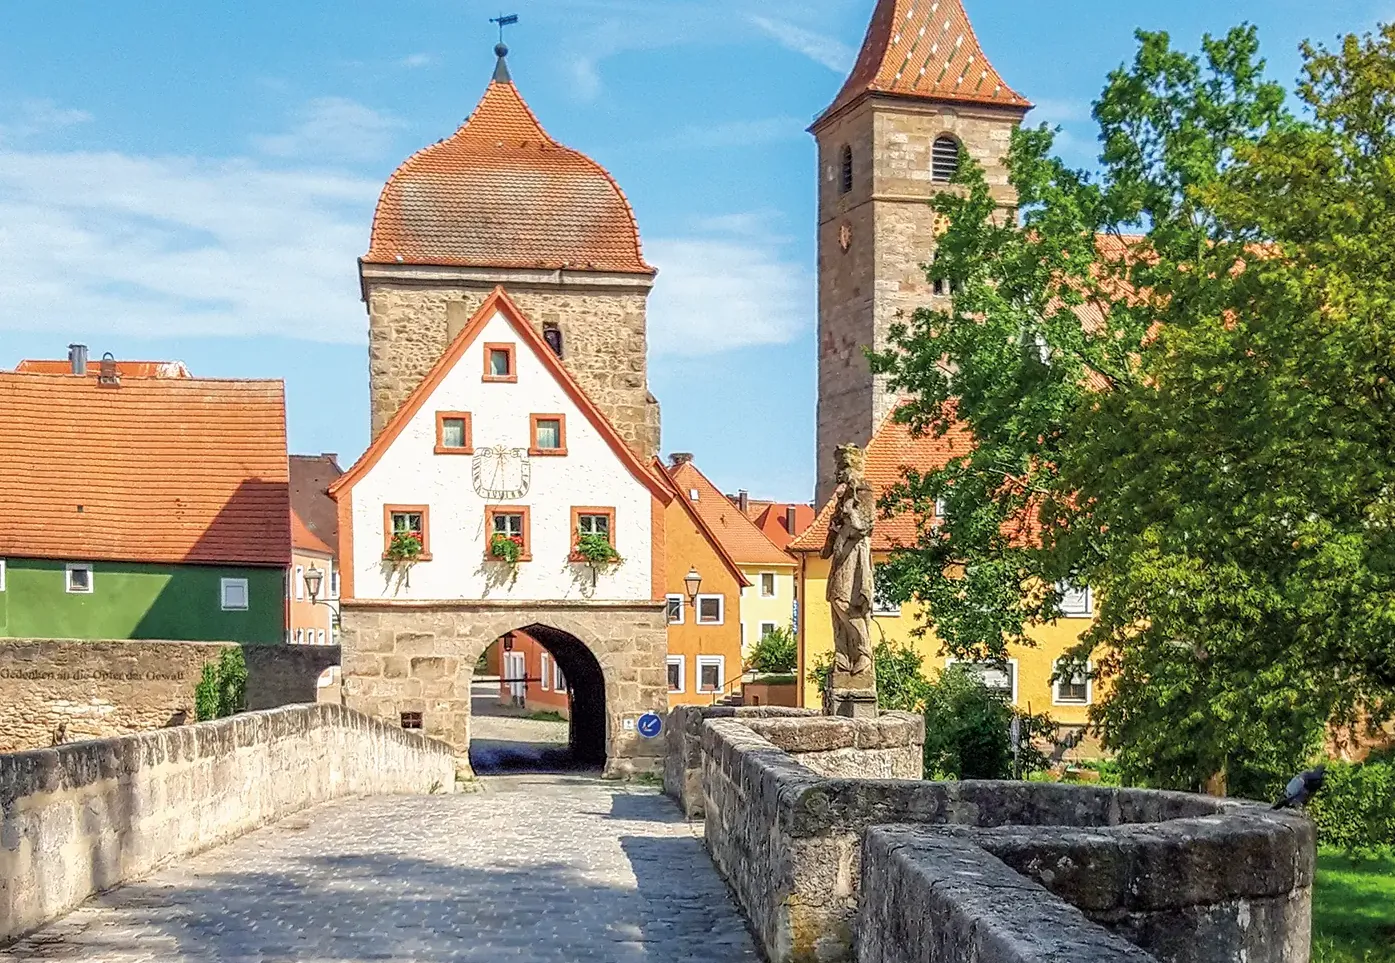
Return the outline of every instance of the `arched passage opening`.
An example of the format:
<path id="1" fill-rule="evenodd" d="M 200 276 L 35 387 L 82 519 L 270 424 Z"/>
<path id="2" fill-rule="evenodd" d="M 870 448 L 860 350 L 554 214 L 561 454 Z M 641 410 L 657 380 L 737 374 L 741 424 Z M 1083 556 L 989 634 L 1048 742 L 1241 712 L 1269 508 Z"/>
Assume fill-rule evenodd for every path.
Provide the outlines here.
<path id="1" fill-rule="evenodd" d="M 472 693 L 472 721 L 469 754 L 472 769 L 478 774 L 538 771 L 583 771 L 603 768 L 607 759 L 607 699 L 604 673 L 594 653 L 570 632 L 536 622 L 504 634 L 486 650 L 486 661 L 497 667 L 498 684 L 485 683 Z"/>

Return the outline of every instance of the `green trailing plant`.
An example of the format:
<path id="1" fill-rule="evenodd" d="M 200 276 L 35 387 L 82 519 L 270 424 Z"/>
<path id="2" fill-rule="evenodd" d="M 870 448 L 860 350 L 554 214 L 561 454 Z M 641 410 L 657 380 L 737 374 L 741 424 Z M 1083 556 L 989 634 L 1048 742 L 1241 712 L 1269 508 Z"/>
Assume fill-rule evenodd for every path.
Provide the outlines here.
<path id="1" fill-rule="evenodd" d="M 389 560 L 399 563 L 411 563 L 417 561 L 423 553 L 424 547 L 422 538 L 417 532 L 397 532 L 391 540 L 386 554 Z"/>
<path id="2" fill-rule="evenodd" d="M 621 564 L 623 559 L 605 534 L 578 532 L 578 537 L 575 551 L 577 556 L 594 567 L 601 567 Z"/>
<path id="3" fill-rule="evenodd" d="M 769 674 L 787 674 L 796 671 L 798 657 L 796 636 L 792 627 L 783 627 L 770 632 L 761 637 L 753 647 L 747 661 L 747 669 L 754 672 Z"/>
<path id="4" fill-rule="evenodd" d="M 244 654 L 239 646 L 224 650 L 217 662 L 205 663 L 202 669 L 200 680 L 195 689 L 195 709 L 197 720 L 202 722 L 234 715 L 245 707 L 246 689 L 248 675 Z"/>
<path id="5" fill-rule="evenodd" d="M 500 533 L 495 533 L 491 538 L 489 545 L 491 558 L 497 561 L 501 561 L 511 566 L 519 564 L 522 554 L 522 544 L 520 539 Z"/>

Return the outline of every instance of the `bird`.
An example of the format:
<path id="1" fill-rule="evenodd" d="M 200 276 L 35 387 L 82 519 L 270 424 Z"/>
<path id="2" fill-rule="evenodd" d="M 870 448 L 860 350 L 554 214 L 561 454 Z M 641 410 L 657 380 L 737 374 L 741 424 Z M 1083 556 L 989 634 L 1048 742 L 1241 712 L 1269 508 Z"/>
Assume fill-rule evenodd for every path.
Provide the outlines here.
<path id="1" fill-rule="evenodd" d="M 1325 779 L 1325 766 L 1321 765 L 1314 769 L 1301 773 L 1290 780 L 1286 787 L 1284 797 L 1274 803 L 1272 809 L 1277 810 L 1302 806 L 1320 791 Z"/>

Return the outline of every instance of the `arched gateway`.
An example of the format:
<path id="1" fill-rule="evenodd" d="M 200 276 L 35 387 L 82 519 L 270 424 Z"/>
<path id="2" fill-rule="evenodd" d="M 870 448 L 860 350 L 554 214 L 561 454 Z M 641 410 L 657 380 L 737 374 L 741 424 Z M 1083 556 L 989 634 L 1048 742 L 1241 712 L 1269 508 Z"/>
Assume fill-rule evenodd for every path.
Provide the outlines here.
<path id="1" fill-rule="evenodd" d="M 417 606 L 359 601 L 346 603 L 343 612 L 344 681 L 347 706 L 382 718 L 407 720 L 456 748 L 462 768 L 466 767 L 471 735 L 471 685 L 477 660 L 489 645 L 507 633 L 521 630 L 545 646 L 565 674 L 572 692 L 571 750 L 578 762 L 602 764 L 608 777 L 655 769 L 660 764 L 661 744 L 637 736 L 633 723 L 645 712 L 667 710 L 667 692 L 663 674 L 667 647 L 662 605 L 621 603 L 573 605 L 553 603 L 525 607 L 489 602 L 435 603 Z"/>

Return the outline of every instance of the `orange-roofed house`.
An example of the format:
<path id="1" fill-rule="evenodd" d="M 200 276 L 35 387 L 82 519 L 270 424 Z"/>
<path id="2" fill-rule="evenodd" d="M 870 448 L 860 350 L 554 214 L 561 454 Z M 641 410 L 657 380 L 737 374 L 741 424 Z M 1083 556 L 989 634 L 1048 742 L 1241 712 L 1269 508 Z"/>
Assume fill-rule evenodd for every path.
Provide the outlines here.
<path id="1" fill-rule="evenodd" d="M 872 375 L 863 349 L 885 350 L 895 320 L 925 306 L 948 307 L 949 289 L 929 281 L 922 266 L 933 259 L 938 228 L 936 214 L 926 202 L 951 187 L 963 153 L 979 163 L 1005 217 L 1017 204 L 1005 164 L 1012 133 L 1032 105 L 995 70 L 968 17 L 965 0 L 878 0 L 865 39 L 850 75 L 811 128 L 818 147 L 818 331 L 817 505 L 826 501 L 834 488 L 834 449 L 845 444 L 864 446 L 897 401 L 882 375 Z"/>
<path id="2" fill-rule="evenodd" d="M 749 584 L 741 592 L 739 608 L 733 612 L 724 607 L 719 615 L 713 611 L 712 617 L 739 622 L 742 650 L 747 655 L 762 636 L 774 630 L 789 628 L 796 615 L 795 559 L 770 540 L 742 509 L 723 494 L 696 466 L 688 454 L 675 454 L 668 474 L 676 491 L 701 518 L 740 569 Z M 732 667 L 727 678 L 728 685 L 741 675 L 740 668 Z M 710 610 L 715 602 L 706 602 Z M 698 617 L 706 617 L 700 609 Z"/>
<path id="3" fill-rule="evenodd" d="M 1033 626 L 1027 634 L 1037 643 L 1035 647 L 1011 646 L 1006 670 L 989 666 L 979 668 L 989 686 L 999 687 L 1016 707 L 1050 715 L 1059 725 L 1082 726 L 1094 697 L 1093 683 L 1084 677 L 1051 683 L 1057 661 L 1076 644 L 1093 619 L 1093 599 L 1089 588 L 1069 588 L 1062 605 L 1065 617 L 1053 623 Z M 826 598 L 829 561 L 821 556 L 834 506 L 832 498 L 823 507 L 812 526 L 789 546 L 798 561 L 798 580 L 803 609 L 799 627 L 799 673 L 802 684 L 802 705 L 818 707 L 823 699 L 813 669 L 833 655 L 832 615 Z M 939 469 L 968 451 L 972 441 L 966 430 L 953 430 L 942 437 L 913 435 L 910 428 L 888 416 L 866 449 L 866 476 L 878 499 L 904 479 L 907 469 L 923 473 Z M 931 676 L 950 663 L 933 633 L 916 634 L 924 615 L 918 603 L 897 604 L 879 597 L 875 601 L 873 641 L 913 647 L 923 658 L 922 668 Z M 883 564 L 897 548 L 915 545 L 918 520 L 909 512 L 886 518 L 879 514 L 873 526 L 872 547 L 874 565 Z"/>
<path id="4" fill-rule="evenodd" d="M 123 375 L 119 365 L 96 377 L 65 364 L 68 373 L 50 373 L 32 363 L 24 373 L 0 373 L 0 595 L 0 637 L 109 640 L 137 639 L 279 643 L 285 631 L 285 575 L 292 556 L 284 390 L 280 381 L 217 381 L 165 375 Z"/>

